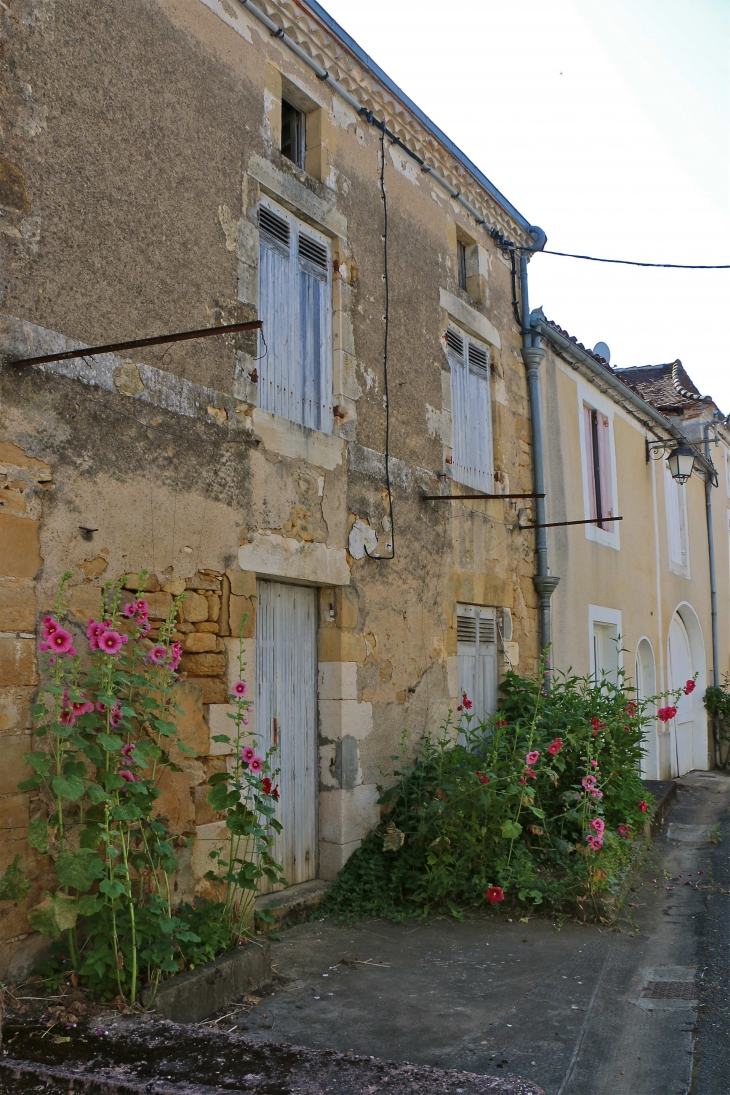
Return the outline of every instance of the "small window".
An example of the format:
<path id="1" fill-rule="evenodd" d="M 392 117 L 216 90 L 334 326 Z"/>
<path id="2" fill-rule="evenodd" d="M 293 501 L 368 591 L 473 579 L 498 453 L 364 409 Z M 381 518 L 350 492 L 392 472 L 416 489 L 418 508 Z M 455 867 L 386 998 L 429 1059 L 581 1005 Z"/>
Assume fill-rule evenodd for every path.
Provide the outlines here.
<path id="1" fill-rule="evenodd" d="M 608 418 L 598 410 L 584 405 L 589 478 L 590 516 L 595 520 L 596 528 L 611 532 L 615 532 L 615 523 L 609 520 L 614 514 L 614 510 L 610 456 L 610 439 Z"/>
<path id="2" fill-rule="evenodd" d="M 298 167 L 303 170 L 305 166 L 306 143 L 305 138 L 306 125 L 304 113 L 285 100 L 282 100 L 281 149 L 282 153 Z"/>
<path id="3" fill-rule="evenodd" d="M 460 289 L 467 292 L 467 276 L 466 253 L 466 245 L 462 242 L 457 240 L 457 255 L 458 277 L 458 284 Z"/>

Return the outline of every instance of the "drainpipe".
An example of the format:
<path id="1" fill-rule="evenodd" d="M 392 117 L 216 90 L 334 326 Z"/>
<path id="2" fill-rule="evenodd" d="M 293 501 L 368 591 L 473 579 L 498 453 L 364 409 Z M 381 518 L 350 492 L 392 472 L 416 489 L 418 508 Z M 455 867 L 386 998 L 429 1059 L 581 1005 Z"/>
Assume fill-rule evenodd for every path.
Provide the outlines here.
<path id="1" fill-rule="evenodd" d="M 716 577 L 713 524 L 712 519 L 712 500 L 711 493 L 713 485 L 710 477 L 706 472 L 705 477 L 705 493 L 709 562 L 711 597 L 711 616 L 713 676 L 713 686 L 719 687 L 719 656 Z M 705 423 L 703 429 L 705 456 L 710 462 L 710 431 L 713 423 Z"/>
<path id="2" fill-rule="evenodd" d="M 520 251 L 520 273 L 523 341 L 522 354 L 526 367 L 531 418 L 534 492 L 539 495 L 545 494 L 542 427 L 539 378 L 539 367 L 545 356 L 545 350 L 539 344 L 539 336 L 531 331 L 527 267 L 529 254 L 542 249 L 548 239 L 542 229 L 534 227 L 529 230 L 535 241 L 535 247 Z M 533 582 L 540 598 L 540 646 L 545 662 L 545 678 L 548 683 L 551 660 L 550 649 L 552 638 L 551 613 L 551 597 L 560 579 L 549 574 L 548 557 L 547 531 L 543 526 L 535 529 L 536 541 L 536 571 Z M 545 499 L 538 496 L 536 500 L 536 525 L 544 525 L 546 520 Z"/>

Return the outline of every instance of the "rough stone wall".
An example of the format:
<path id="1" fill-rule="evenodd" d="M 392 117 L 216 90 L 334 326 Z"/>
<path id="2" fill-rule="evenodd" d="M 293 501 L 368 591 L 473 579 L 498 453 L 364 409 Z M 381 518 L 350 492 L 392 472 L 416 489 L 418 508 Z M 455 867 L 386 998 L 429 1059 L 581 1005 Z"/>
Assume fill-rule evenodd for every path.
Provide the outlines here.
<path id="1" fill-rule="evenodd" d="M 456 603 L 492 605 L 511 616 L 513 632 L 502 653 L 523 671 L 533 670 L 537 653 L 532 537 L 517 530 L 519 502 L 428 503 L 420 495 L 453 492 L 450 374 L 442 335 L 453 321 L 489 345 L 496 489 L 531 491 L 529 411 L 518 333 L 512 314 L 509 264 L 484 231 L 386 142 L 390 275 L 389 368 L 393 531 L 385 478 L 383 212 L 378 186 L 380 143 L 376 134 L 231 0 L 13 0 L 1 16 L 6 54 L 0 174 L 2 273 L 0 349 L 12 358 L 258 316 L 258 203 L 270 196 L 331 239 L 334 430 L 326 435 L 280 419 L 260 408 L 258 344 L 249 336 L 226 337 L 0 373 L 0 435 L 8 468 L 1 519 L 13 548 L 1 553 L 4 612 L 1 670 L 10 738 L 27 733 L 27 705 L 37 681 L 33 634 L 64 570 L 72 570 L 71 607 L 81 625 L 96 609 L 103 581 L 147 569 L 154 617 L 162 620 L 175 592 L 188 591 L 180 619 L 186 742 L 199 754 L 166 780 L 161 805 L 177 835 L 196 838 L 182 855 L 179 894 L 205 893 L 206 854 L 220 836 L 221 821 L 205 803 L 208 777 L 226 766 L 226 752 L 210 737 L 226 728 L 227 698 L 243 614 L 249 677 L 252 683 L 257 577 L 314 584 L 319 591 L 320 876 L 332 877 L 378 818 L 377 790 L 405 727 L 408 747 L 440 725 L 457 699 Z M 279 152 L 281 100 L 284 94 L 307 110 L 307 162 L 303 172 Z M 397 128 L 406 125 L 404 112 L 361 73 L 362 88 Z M 27 821 L 28 800 L 13 793 L 18 776 L 7 767 L 1 778 L 10 817 Z M 5 942 L 28 930 L 20 907 L 2 920 Z M 467 291 L 458 286 L 457 240 L 467 247 Z M 395 530 L 395 560 L 375 562 L 364 550 L 388 556 Z M 49 864 L 34 865 L 37 890 Z M 284 22 L 302 14 L 281 5 Z"/>

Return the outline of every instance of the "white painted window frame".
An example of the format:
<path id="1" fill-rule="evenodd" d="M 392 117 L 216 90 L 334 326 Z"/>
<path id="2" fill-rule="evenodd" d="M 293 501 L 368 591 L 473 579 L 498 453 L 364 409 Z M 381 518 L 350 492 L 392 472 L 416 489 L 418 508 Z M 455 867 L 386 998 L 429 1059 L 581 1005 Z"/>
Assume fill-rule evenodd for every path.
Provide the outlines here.
<path id="1" fill-rule="evenodd" d="M 617 649 L 617 669 L 623 669 L 623 651 L 621 646 L 622 630 L 622 611 L 597 605 L 589 604 L 588 609 L 588 635 L 590 670 L 590 674 L 593 679 L 600 683 L 596 675 L 596 666 L 594 650 L 595 625 L 616 628 L 616 637 L 619 641 Z"/>
<path id="2" fill-rule="evenodd" d="M 576 385 L 578 404 L 581 462 L 584 508 L 584 519 L 589 520 L 592 516 L 593 483 L 592 478 L 592 440 L 587 435 L 584 406 L 601 412 L 608 419 L 608 436 L 610 467 L 609 471 L 614 513 L 620 514 L 619 505 L 614 427 L 615 408 L 612 402 L 591 386 L 579 379 Z M 620 550 L 620 522 L 613 522 L 613 531 L 599 528 L 596 524 L 585 524 L 585 538 L 616 550 Z"/>

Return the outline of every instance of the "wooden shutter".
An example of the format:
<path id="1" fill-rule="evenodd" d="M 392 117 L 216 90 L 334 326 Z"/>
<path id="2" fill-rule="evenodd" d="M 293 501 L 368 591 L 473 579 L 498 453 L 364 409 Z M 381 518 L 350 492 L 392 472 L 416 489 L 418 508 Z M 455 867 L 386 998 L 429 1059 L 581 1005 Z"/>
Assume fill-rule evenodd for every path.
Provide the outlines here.
<path id="1" fill-rule="evenodd" d="M 583 406 L 584 418 L 585 440 L 588 480 L 588 491 L 590 515 L 592 520 L 598 517 L 595 483 L 596 470 L 594 454 L 592 408 L 585 404 Z"/>
<path id="2" fill-rule="evenodd" d="M 604 517 L 614 516 L 613 489 L 611 467 L 610 425 L 607 416 L 597 411 L 597 426 L 599 475 L 601 491 L 602 513 Z M 616 526 L 612 523 L 606 523 L 604 527 L 609 532 L 615 532 Z"/>
<path id="3" fill-rule="evenodd" d="M 487 348 L 455 328 L 449 327 L 446 332 L 447 355 L 450 364 L 452 395 L 452 473 L 455 481 L 488 493 L 493 489 L 493 468 L 491 406 L 489 378 L 489 356 Z"/>
<path id="4" fill-rule="evenodd" d="M 473 704 L 472 713 L 482 720 L 494 714 L 497 706 L 497 688 L 498 680 L 496 608 L 471 605 L 457 605 L 457 648 L 459 687 L 460 695 L 464 692 Z"/>
<path id="5" fill-rule="evenodd" d="M 330 246 L 328 240 L 267 199 L 259 206 L 260 248 L 259 293 L 259 315 L 264 323 L 265 354 L 260 362 L 259 405 L 264 409 L 305 426 L 331 432 L 332 424 L 331 275 Z"/>
<path id="6" fill-rule="evenodd" d="M 316 589 L 261 580 L 257 584 L 257 607 L 255 650 L 256 701 L 254 709 L 258 748 L 264 751 L 276 744 L 275 767 L 282 769 L 274 781 L 279 783 L 281 797 L 277 806 L 277 816 L 283 827 L 276 839 L 274 856 L 282 865 L 289 885 L 317 877 L 317 812 L 318 802 L 316 681 L 317 677 L 317 614 Z"/>

